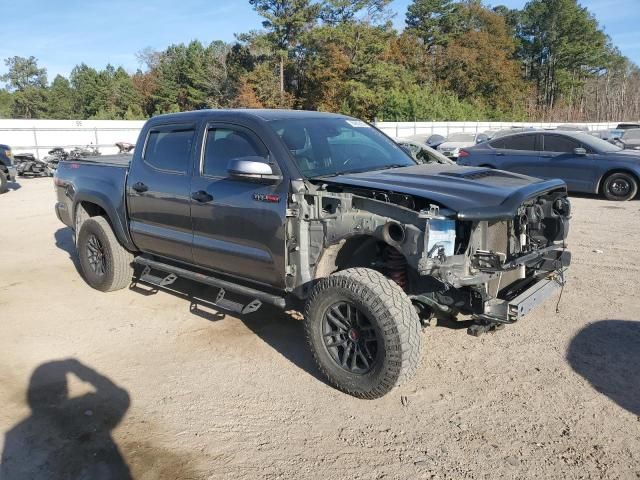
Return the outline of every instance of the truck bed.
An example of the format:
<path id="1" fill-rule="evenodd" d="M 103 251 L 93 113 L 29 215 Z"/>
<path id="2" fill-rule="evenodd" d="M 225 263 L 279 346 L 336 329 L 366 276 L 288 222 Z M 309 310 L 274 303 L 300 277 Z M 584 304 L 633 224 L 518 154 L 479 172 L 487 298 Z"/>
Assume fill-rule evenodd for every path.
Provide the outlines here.
<path id="1" fill-rule="evenodd" d="M 111 155 L 105 155 L 91 156 L 81 157 L 77 159 L 71 159 L 65 160 L 69 163 L 76 162 L 98 164 L 116 166 L 123 166 L 128 167 L 130 163 L 132 158 L 132 154 L 115 154 Z"/>

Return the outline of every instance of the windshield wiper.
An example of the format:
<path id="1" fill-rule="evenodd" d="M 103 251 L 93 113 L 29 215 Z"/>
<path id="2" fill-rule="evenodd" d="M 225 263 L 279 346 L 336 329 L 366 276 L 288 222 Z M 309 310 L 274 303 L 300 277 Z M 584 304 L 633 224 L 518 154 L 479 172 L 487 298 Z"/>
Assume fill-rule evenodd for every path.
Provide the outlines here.
<path id="1" fill-rule="evenodd" d="M 370 169 L 371 171 L 386 170 L 395 168 L 399 168 L 411 166 L 412 165 L 400 164 L 394 164 L 390 165 L 384 166 L 378 168 L 374 168 Z"/>

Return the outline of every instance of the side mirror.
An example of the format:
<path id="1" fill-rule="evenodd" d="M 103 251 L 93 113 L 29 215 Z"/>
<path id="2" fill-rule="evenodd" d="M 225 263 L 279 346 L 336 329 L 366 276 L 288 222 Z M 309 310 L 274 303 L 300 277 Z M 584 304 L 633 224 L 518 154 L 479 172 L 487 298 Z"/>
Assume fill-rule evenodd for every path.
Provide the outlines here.
<path id="1" fill-rule="evenodd" d="M 281 179 L 281 177 L 273 172 L 272 166 L 265 162 L 263 157 L 249 156 L 251 157 L 243 157 L 231 160 L 228 165 L 227 169 L 230 176 L 234 178 L 255 181 L 261 183 L 275 183 Z"/>
<path id="2" fill-rule="evenodd" d="M 580 156 L 585 156 L 587 153 L 586 149 L 578 147 L 574 149 L 574 154 Z"/>

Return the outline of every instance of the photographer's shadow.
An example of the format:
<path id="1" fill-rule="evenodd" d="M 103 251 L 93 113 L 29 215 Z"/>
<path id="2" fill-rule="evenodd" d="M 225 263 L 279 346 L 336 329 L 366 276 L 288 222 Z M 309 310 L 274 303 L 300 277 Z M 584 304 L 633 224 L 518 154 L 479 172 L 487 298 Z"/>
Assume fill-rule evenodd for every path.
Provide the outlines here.
<path id="1" fill-rule="evenodd" d="M 68 359 L 42 364 L 32 373 L 26 399 L 33 413 L 6 433 L 0 468 L 0 480 L 25 479 L 51 479 L 64 478 L 100 480 L 130 479 L 132 474 L 110 433 L 119 423 L 128 409 L 130 402 L 128 393 L 104 376 L 74 359 Z M 93 391 L 74 397 L 69 396 L 68 374 L 72 374 L 90 385 Z"/>
<path id="2" fill-rule="evenodd" d="M 640 322 L 623 320 L 601 320 L 586 326 L 572 339 L 567 352 L 567 359 L 572 368 L 579 374 L 586 379 L 595 390 L 605 395 L 620 406 L 635 415 L 640 415 L 640 341 Z"/>

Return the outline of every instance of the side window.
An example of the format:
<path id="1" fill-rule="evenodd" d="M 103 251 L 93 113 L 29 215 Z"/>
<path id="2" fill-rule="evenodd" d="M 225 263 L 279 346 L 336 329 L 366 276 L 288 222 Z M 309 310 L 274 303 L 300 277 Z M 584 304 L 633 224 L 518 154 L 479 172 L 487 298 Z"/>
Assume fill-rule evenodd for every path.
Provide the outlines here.
<path id="1" fill-rule="evenodd" d="M 179 173 L 186 173 L 190 164 L 191 154 L 195 131 L 193 127 L 181 127 L 177 126 L 169 128 L 165 127 L 157 130 L 153 129 L 149 132 L 144 153 L 144 161 L 155 169 Z"/>
<path id="2" fill-rule="evenodd" d="M 544 151 L 549 152 L 572 153 L 574 149 L 580 147 L 580 144 L 576 141 L 572 139 L 565 137 L 557 135 L 544 135 Z"/>
<path id="3" fill-rule="evenodd" d="M 231 160 L 246 157 L 260 157 L 265 163 L 269 163 L 268 152 L 265 146 L 254 136 L 242 130 L 227 127 L 223 128 L 217 127 L 212 127 L 207 130 L 206 143 L 202 171 L 203 175 L 221 177 L 228 177 L 228 165 Z"/>
<path id="4" fill-rule="evenodd" d="M 504 149 L 505 147 L 505 142 L 504 138 L 501 138 L 490 141 L 489 144 L 490 146 L 496 149 Z"/>
<path id="5" fill-rule="evenodd" d="M 503 148 L 512 150 L 527 151 L 535 151 L 535 135 L 517 135 L 515 136 L 508 136 L 503 139 L 504 144 Z"/>

